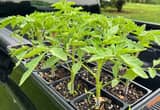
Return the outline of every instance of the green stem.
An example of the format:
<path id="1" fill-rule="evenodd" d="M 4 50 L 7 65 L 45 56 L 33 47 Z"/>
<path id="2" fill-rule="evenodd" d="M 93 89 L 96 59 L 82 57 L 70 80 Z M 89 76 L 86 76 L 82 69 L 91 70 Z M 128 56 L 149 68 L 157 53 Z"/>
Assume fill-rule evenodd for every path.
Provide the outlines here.
<path id="1" fill-rule="evenodd" d="M 75 49 L 76 48 L 72 47 L 72 64 L 76 63 L 75 62 Z"/>
<path id="2" fill-rule="evenodd" d="M 112 83 L 112 80 L 108 82 L 103 85 L 102 88 L 106 86 L 107 86 Z"/>
<path id="3" fill-rule="evenodd" d="M 95 73 L 88 67 L 86 65 L 82 64 L 83 67 L 94 77 L 96 77 Z"/>
<path id="4" fill-rule="evenodd" d="M 71 84 L 71 87 L 70 94 L 74 94 L 74 86 L 75 76 L 72 72 L 71 77 L 71 82 L 70 80 Z"/>
<path id="5" fill-rule="evenodd" d="M 89 73 L 95 77 L 96 77 L 94 72 L 88 67 L 86 65 L 82 64 L 82 65 Z M 69 54 L 66 54 L 71 58 L 73 57 Z M 77 61 L 79 60 L 75 59 L 73 60 Z"/>
<path id="6" fill-rule="evenodd" d="M 124 90 L 125 94 L 124 92 L 125 96 L 124 98 L 126 99 L 124 99 L 126 103 L 128 99 L 127 97 L 129 84 L 130 84 L 128 80 L 127 80 L 125 84 L 125 92 Z"/>
<path id="7" fill-rule="evenodd" d="M 71 84 L 70 93 L 73 94 L 74 94 L 74 85 L 75 77 L 75 73 L 72 72 L 72 69 L 71 71 L 71 78 L 70 82 Z M 73 65 L 75 62 L 75 49 L 76 48 L 72 47 L 72 51 L 71 55 L 72 63 Z"/>
<path id="8" fill-rule="evenodd" d="M 96 78 L 95 76 L 96 82 L 96 106 L 99 107 L 100 105 L 100 101 L 99 100 L 101 93 L 102 84 L 100 80 L 101 72 L 103 64 L 103 60 L 100 60 L 96 63 L 98 63 L 97 66 L 98 66 L 97 69 Z"/>

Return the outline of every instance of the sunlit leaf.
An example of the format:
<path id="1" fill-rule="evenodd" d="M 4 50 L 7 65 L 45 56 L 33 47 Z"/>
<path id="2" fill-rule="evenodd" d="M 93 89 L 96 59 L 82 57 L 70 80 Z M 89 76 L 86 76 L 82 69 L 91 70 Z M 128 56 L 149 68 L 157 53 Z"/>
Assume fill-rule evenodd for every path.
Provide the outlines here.
<path id="1" fill-rule="evenodd" d="M 119 84 L 120 80 L 119 80 L 116 78 L 112 80 L 111 86 L 114 87 Z"/>
<path id="2" fill-rule="evenodd" d="M 67 61 L 67 56 L 63 49 L 62 48 L 58 48 L 54 47 L 49 50 L 53 56 L 55 56 L 60 59 L 66 61 Z"/>
<path id="3" fill-rule="evenodd" d="M 31 60 L 30 62 L 26 63 L 26 65 L 25 65 L 27 69 L 27 70 L 22 76 L 20 80 L 19 86 L 20 85 L 21 86 L 29 77 L 32 73 L 32 71 L 36 68 L 38 64 L 41 60 L 43 58 L 44 54 L 41 54 L 41 55 Z"/>

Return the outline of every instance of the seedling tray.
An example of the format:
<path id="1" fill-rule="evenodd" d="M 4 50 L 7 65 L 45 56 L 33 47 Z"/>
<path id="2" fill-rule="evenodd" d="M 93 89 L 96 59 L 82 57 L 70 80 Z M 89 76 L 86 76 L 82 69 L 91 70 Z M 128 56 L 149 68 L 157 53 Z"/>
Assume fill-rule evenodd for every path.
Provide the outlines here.
<path id="1" fill-rule="evenodd" d="M 139 103 L 134 107 L 133 106 L 132 110 L 160 110 L 160 88 L 158 89 L 150 95 L 145 99 Z"/>

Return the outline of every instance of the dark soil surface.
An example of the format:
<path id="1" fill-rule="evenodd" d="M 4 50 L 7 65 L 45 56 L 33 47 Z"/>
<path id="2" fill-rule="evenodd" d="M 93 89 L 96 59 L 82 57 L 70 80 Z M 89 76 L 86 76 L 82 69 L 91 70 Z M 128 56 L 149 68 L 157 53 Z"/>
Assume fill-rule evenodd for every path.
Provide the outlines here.
<path id="1" fill-rule="evenodd" d="M 40 77 L 41 77 L 46 81 L 49 83 L 50 83 L 63 78 L 67 76 L 69 76 L 69 72 L 64 68 L 62 67 L 60 68 L 61 67 L 57 68 L 57 69 L 54 73 L 54 70 L 52 73 L 51 69 L 44 71 L 39 72 Z"/>
<path id="2" fill-rule="evenodd" d="M 58 83 L 53 85 L 53 86 L 61 95 L 67 99 L 71 100 L 78 96 L 83 95 L 81 94 L 85 93 L 85 90 L 87 90 L 87 91 L 93 88 L 94 87 L 92 87 L 89 85 L 83 80 L 79 79 L 75 80 L 75 94 L 70 94 L 68 88 L 67 87 L 69 81 L 70 81 L 69 77 L 68 79 L 63 80 L 59 82 Z"/>
<path id="3" fill-rule="evenodd" d="M 86 98 L 80 101 L 75 102 L 75 107 L 76 105 L 77 110 L 120 110 L 121 106 L 120 108 L 120 105 L 115 104 L 113 101 L 105 97 L 104 96 L 105 100 L 105 101 L 101 103 L 100 107 L 98 108 L 100 109 L 96 109 L 95 107 L 96 101 L 95 103 L 95 98 L 91 97 L 90 98 Z"/>
<path id="4" fill-rule="evenodd" d="M 40 61 L 36 68 L 36 70 L 41 70 L 44 63 L 44 60 L 43 60 L 41 61 Z"/>
<path id="5" fill-rule="evenodd" d="M 123 85 L 125 84 L 119 83 L 116 87 L 112 88 L 111 86 L 107 86 L 103 88 L 107 91 L 108 91 L 119 98 L 120 99 L 128 103 L 128 104 L 132 104 L 133 103 L 145 95 L 145 91 L 139 90 L 137 86 L 131 83 L 129 86 L 127 93 L 126 91 L 126 87 Z"/>

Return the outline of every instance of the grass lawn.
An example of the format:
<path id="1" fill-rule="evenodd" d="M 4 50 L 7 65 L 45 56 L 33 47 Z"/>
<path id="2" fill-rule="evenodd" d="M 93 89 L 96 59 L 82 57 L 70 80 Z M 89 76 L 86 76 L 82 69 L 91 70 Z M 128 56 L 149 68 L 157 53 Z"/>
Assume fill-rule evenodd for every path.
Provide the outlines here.
<path id="1" fill-rule="evenodd" d="M 116 8 L 112 8 L 110 7 L 102 8 L 101 10 L 102 14 L 106 15 L 107 16 L 125 16 L 125 17 L 137 20 L 139 20 L 151 22 L 158 23 L 160 24 L 160 5 L 143 4 L 134 3 L 126 3 L 123 8 L 123 11 L 121 12 L 117 12 Z"/>

